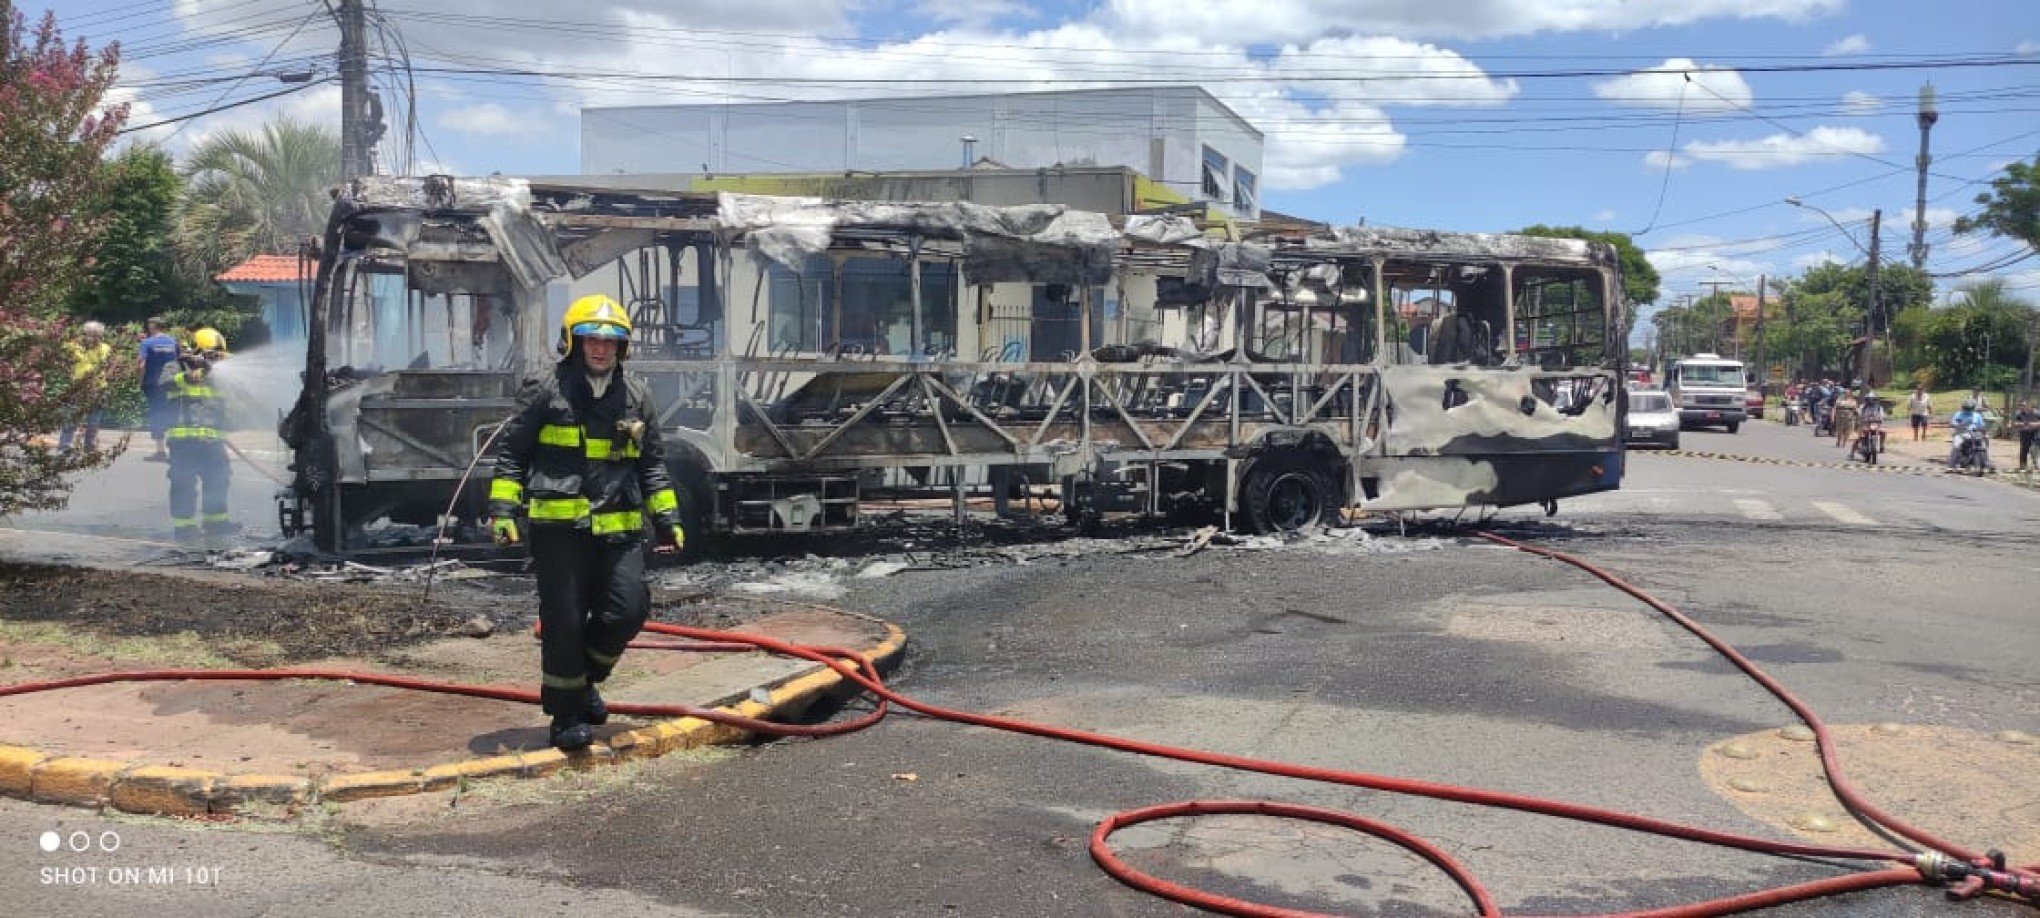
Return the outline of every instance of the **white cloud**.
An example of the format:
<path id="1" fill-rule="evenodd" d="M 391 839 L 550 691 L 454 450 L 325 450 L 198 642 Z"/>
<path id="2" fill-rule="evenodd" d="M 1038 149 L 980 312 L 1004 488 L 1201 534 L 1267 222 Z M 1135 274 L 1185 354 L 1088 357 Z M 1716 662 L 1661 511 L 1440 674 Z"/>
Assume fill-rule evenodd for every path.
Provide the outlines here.
<path id="1" fill-rule="evenodd" d="M 1480 67 L 1452 49 L 1382 34 L 1393 29 L 1350 27 L 1353 11 L 1322 0 L 1279 0 L 1271 12 L 1254 3 L 1209 2 L 1168 9 L 1168 20 L 1147 19 L 1145 0 L 1101 4 L 1076 20 L 1039 28 L 993 27 L 1041 18 L 1034 5 L 1016 0 L 888 0 L 883 6 L 926 14 L 943 28 L 892 40 L 850 42 L 828 37 L 858 32 L 857 14 L 874 4 L 821 0 L 695 0 L 686 4 L 587 0 L 565 13 L 555 0 L 379 0 L 379 9 L 412 37 L 413 54 L 463 66 L 524 66 L 532 69 L 643 74 L 647 78 L 522 89 L 542 101 L 492 101 L 499 88 L 422 78 L 421 99 L 435 128 L 488 139 L 540 133 L 572 139 L 579 107 L 855 98 L 901 95 L 897 80 L 915 80 L 914 94 L 1070 89 L 1159 76 L 1204 85 L 1266 133 L 1263 185 L 1270 191 L 1313 188 L 1339 181 L 1350 168 L 1394 161 L 1408 146 L 1385 105 L 1500 105 L 1519 94 L 1515 81 L 1490 79 Z M 1508 0 L 1547 21 L 1530 30 L 1642 26 L 1743 13 L 1727 0 L 1571 0 L 1573 23 L 1530 0 Z M 1174 20 L 1272 19 L 1301 9 L 1338 14 L 1300 27 L 1232 33 L 1179 27 Z M 235 0 L 175 0 L 175 9 L 188 30 L 219 35 L 236 26 Z M 1435 3 L 1410 15 L 1431 23 L 1417 30 L 1448 36 L 1465 32 L 1454 20 L 1494 24 Z M 1841 0 L 1759 0 L 1755 16 L 1779 18 L 1826 11 Z M 720 84 L 656 79 L 706 74 L 813 82 Z M 1073 135 L 1110 131 L 1110 124 L 1073 127 Z M 1358 2 L 1377 16 L 1396 4 Z M 271 109 L 260 104 L 245 110 L 256 123 Z M 702 38 L 703 28 L 746 34 Z M 496 165 L 484 159 L 466 164 L 486 172 Z"/>
<path id="2" fill-rule="evenodd" d="M 1751 257 L 1753 249 L 1762 249 L 1762 245 L 1734 244 L 1713 236 L 1690 233 L 1661 240 L 1658 249 L 1646 249 L 1645 256 L 1661 274 L 1661 304 L 1673 301 L 1677 296 L 1688 293 L 1705 293 L 1712 289 L 1701 285 L 1723 282 L 1723 289 L 1753 292 L 1760 277 L 1781 277 L 1777 264 Z"/>
<path id="3" fill-rule="evenodd" d="M 1592 217 L 1592 221 L 1599 224 L 1611 224 L 1617 217 L 1617 213 L 1613 209 L 1603 209 L 1596 212 Z"/>
<path id="4" fill-rule="evenodd" d="M 2033 57 L 2040 56 L 2040 41 L 2025 40 L 2018 43 L 2013 50 L 2015 54 L 2022 57 Z"/>
<path id="5" fill-rule="evenodd" d="M 1421 38 L 1493 38 L 1551 32 L 1619 32 L 1687 24 L 1712 19 L 1770 19 L 1798 22 L 1843 11 L 1845 0 L 1485 0 L 1481 2 L 1412 2 L 1408 0 L 1202 0 L 1190 4 L 1177 0 L 1108 0 L 1097 18 L 1118 29 L 1135 34 L 1179 34 L 1213 42 L 1274 43 L 1301 41 L 1323 34 L 1356 33 Z"/>
<path id="6" fill-rule="evenodd" d="M 1837 128 L 1821 126 L 1799 135 L 1781 133 L 1750 140 L 1694 141 L 1681 147 L 1681 155 L 1696 161 L 1721 163 L 1739 170 L 1757 170 L 1786 167 L 1858 154 L 1874 155 L 1885 150 L 1884 140 L 1878 135 L 1852 127 Z"/>
<path id="7" fill-rule="evenodd" d="M 1829 249 L 1796 256 L 1792 261 L 1793 267 L 1803 271 L 1825 264 L 1847 264 L 1846 259 Z"/>
<path id="8" fill-rule="evenodd" d="M 1669 165 L 1670 169 L 1679 170 L 1687 168 L 1692 164 L 1692 159 L 1662 150 L 1648 151 L 1644 156 L 1644 163 L 1647 170 L 1652 171 L 1662 171 Z"/>
<path id="9" fill-rule="evenodd" d="M 116 85 L 108 88 L 95 112 L 102 115 L 118 106 L 125 105 L 127 109 L 122 129 L 126 130 L 160 121 L 163 116 L 150 102 L 138 98 L 136 90 L 128 86 Z M 120 136 L 116 144 L 147 143 L 161 143 L 175 128 L 174 124 L 137 131 Z M 153 78 L 156 72 L 143 66 L 126 64 L 121 67 L 120 76 L 125 81 L 140 82 Z"/>
<path id="10" fill-rule="evenodd" d="M 1853 207 L 1828 209 L 1836 221 L 1845 225 L 1864 224 L 1862 230 L 1867 233 L 1867 223 L 1873 214 L 1871 208 Z M 1917 212 L 1916 208 L 1908 207 L 1898 211 L 1884 214 L 1882 229 L 1887 235 L 1893 232 L 1895 227 L 1905 229 L 1911 226 Z M 1935 229 L 1945 229 L 1951 227 L 1959 215 L 1954 209 L 1929 207 L 1926 212 L 1928 227 Z M 1826 223 L 1818 214 L 1808 213 L 1805 218 L 1810 222 Z"/>
<path id="11" fill-rule="evenodd" d="M 1747 108 L 1754 98 L 1751 89 L 1738 72 L 1732 69 L 1707 66 L 1686 58 L 1672 58 L 1659 65 L 1594 84 L 1593 91 L 1600 98 L 1627 106 L 1666 109 L 1682 108 L 1689 112 L 1727 112 Z"/>
<path id="12" fill-rule="evenodd" d="M 1490 80 L 1478 67 L 1449 49 L 1391 38 L 1330 38 L 1253 57 L 1243 47 L 1204 44 L 1183 36 L 1133 37 L 1113 34 L 1094 24 L 1080 22 L 1027 32 L 944 31 L 893 43 L 852 46 L 815 38 L 777 37 L 774 46 L 728 57 L 724 62 L 737 76 L 820 79 L 821 84 L 737 88 L 731 101 L 897 96 L 898 88 L 864 80 L 959 80 L 958 84 L 917 83 L 915 93 L 1014 91 L 1110 86 L 1117 79 L 1195 72 L 1183 80 L 1204 85 L 1267 135 L 1262 181 L 1268 190 L 1306 190 L 1340 181 L 1344 168 L 1389 162 L 1403 153 L 1407 138 L 1397 130 L 1382 104 L 1497 105 L 1517 94 L 1514 82 Z M 654 46 L 625 46 L 604 52 L 603 69 L 653 74 L 700 67 Z M 594 90 L 580 100 L 595 105 L 682 103 L 724 99 L 721 89 L 699 89 L 695 95 L 645 93 L 646 82 L 622 88 Z M 1335 56 L 1339 74 L 1380 77 L 1342 84 L 1318 80 Z M 1072 124 L 1068 133 L 1075 138 L 1115 130 L 1106 124 Z M 1406 79 L 1411 73 L 1449 75 L 1455 79 Z M 1024 82 L 968 83 L 971 79 Z"/>
<path id="13" fill-rule="evenodd" d="M 1859 33 L 1850 35 L 1831 44 L 1822 51 L 1823 56 L 1833 57 L 1863 54 L 1872 50 L 1872 45 L 1867 36 Z"/>
<path id="14" fill-rule="evenodd" d="M 1451 104 L 1472 105 L 1500 105 L 1518 93 L 1516 80 L 1493 81 L 1481 68 L 1454 51 L 1431 44 L 1379 36 L 1323 38 L 1302 46 L 1286 45 L 1266 68 L 1269 73 L 1295 81 L 1317 81 L 1328 75 L 1351 79 L 1353 83 L 1339 85 L 1338 91 L 1371 100 L 1413 105 Z"/>
<path id="15" fill-rule="evenodd" d="M 1041 12 L 1018 0 L 916 0 L 912 8 L 913 14 L 931 22 L 976 27 L 983 27 L 1001 20 L 1031 20 L 1040 18 Z"/>
<path id="16" fill-rule="evenodd" d="M 276 117 L 289 117 L 301 121 L 335 126 L 339 125 L 341 89 L 336 85 L 326 85 L 271 101 L 239 108 L 194 120 L 190 128 L 182 132 L 178 140 L 187 146 L 196 146 L 209 136 L 229 131 L 255 131 Z"/>
<path id="17" fill-rule="evenodd" d="M 1846 113 L 1856 115 L 1864 115 L 1874 113 L 1882 109 L 1885 105 L 1885 101 L 1880 97 L 1860 91 L 1850 91 L 1842 96 L 1842 108 Z"/>
<path id="18" fill-rule="evenodd" d="M 523 134 L 540 128 L 531 120 L 517 116 L 504 106 L 493 102 L 485 102 L 444 112 L 437 120 L 438 124 L 453 131 L 486 136 L 501 136 Z"/>

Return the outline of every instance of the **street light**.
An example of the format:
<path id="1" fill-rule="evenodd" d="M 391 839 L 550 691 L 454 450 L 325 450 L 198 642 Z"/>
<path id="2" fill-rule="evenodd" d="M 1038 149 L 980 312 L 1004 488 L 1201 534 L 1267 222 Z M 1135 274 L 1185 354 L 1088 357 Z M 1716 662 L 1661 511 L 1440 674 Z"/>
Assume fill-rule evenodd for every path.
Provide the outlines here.
<path id="1" fill-rule="evenodd" d="M 1871 254 L 1852 234 L 1829 213 L 1816 205 L 1809 204 L 1797 197 L 1787 197 L 1783 201 L 1792 206 L 1812 210 L 1825 218 L 1861 252 L 1867 257 Z"/>
<path id="2" fill-rule="evenodd" d="M 1879 335 L 1881 325 L 1887 337 L 1889 332 L 1888 323 L 1879 322 L 1882 318 L 1879 291 L 1881 209 L 1873 209 L 1870 221 L 1870 244 L 1867 249 L 1830 214 L 1817 206 L 1806 203 L 1796 197 L 1786 197 L 1785 202 L 1793 206 L 1812 210 L 1822 215 L 1856 247 L 1866 258 L 1865 272 L 1868 289 L 1868 308 L 1865 320 L 1863 347 L 1859 353 L 1855 377 L 1868 385 L 1872 367 L 1870 341 Z M 1888 356 L 1890 351 L 1889 340 L 1884 344 Z"/>

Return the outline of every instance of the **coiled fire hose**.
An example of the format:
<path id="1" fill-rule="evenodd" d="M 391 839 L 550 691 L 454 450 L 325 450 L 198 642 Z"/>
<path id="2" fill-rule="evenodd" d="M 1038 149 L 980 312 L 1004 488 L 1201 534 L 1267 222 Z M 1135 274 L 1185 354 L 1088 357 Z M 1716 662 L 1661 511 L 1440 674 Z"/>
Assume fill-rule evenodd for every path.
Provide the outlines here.
<path id="1" fill-rule="evenodd" d="M 1980 853 L 1945 841 L 1894 818 L 1866 801 L 1842 772 L 1825 725 L 1808 706 L 1736 650 L 1669 605 L 1581 558 L 1482 531 L 1474 535 L 1492 542 L 1573 565 L 1650 606 L 1701 638 L 1792 709 L 1812 729 L 1825 773 L 1837 796 L 1862 818 L 1928 849 L 1902 852 L 1788 842 L 1692 826 L 1595 807 L 1497 791 L 1361 772 L 1299 765 L 1172 746 L 936 706 L 891 690 L 867 656 L 837 648 L 799 645 L 765 636 L 649 622 L 647 632 L 690 639 L 686 642 L 639 641 L 633 647 L 674 650 L 760 650 L 825 664 L 876 698 L 874 709 L 854 719 L 815 725 L 782 724 L 688 705 L 610 703 L 609 710 L 628 715 L 662 717 L 690 716 L 766 735 L 819 737 L 846 733 L 878 723 L 892 704 L 935 719 L 1199 764 L 1541 814 L 1759 853 L 1883 865 L 1876 869 L 1660 909 L 1619 913 L 1624 918 L 1706 918 L 1869 889 L 1912 884 L 1947 884 L 1950 899 L 1966 899 L 1989 891 L 2040 907 L 2040 864 L 2008 866 L 1997 852 Z M 1211 814 L 1251 814 L 1308 820 L 1350 828 L 1394 843 L 1438 866 L 1471 899 L 1479 916 L 1502 916 L 1495 898 L 1465 866 L 1436 846 L 1392 825 L 1337 811 L 1269 801 L 1197 799 L 1113 814 L 1094 828 L 1089 851 L 1103 869 L 1127 885 L 1198 908 L 1229 915 L 1274 918 L 1327 918 L 1317 913 L 1257 904 L 1172 883 L 1137 871 L 1113 854 L 1108 838 L 1121 828 L 1154 820 Z M 99 684 L 142 681 L 323 679 L 535 704 L 538 693 L 523 689 L 450 683 L 352 671 L 302 668 L 273 670 L 155 670 L 106 673 L 0 687 L 0 697 Z"/>

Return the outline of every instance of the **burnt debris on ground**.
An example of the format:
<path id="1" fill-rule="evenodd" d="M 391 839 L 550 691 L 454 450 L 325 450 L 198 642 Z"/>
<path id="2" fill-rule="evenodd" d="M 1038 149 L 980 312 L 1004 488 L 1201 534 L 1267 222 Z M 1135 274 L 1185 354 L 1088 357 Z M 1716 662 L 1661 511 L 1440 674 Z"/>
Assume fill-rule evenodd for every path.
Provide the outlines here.
<path id="1" fill-rule="evenodd" d="M 165 573 L 0 562 L 0 619 L 22 622 L 51 622 L 117 637 L 165 637 L 190 632 L 238 663 L 258 665 L 367 654 L 472 630 L 478 616 L 497 622 L 521 616 L 527 609 L 498 609 L 499 600 L 474 592 L 444 593 L 429 605 L 421 605 L 419 591 L 200 571 Z"/>

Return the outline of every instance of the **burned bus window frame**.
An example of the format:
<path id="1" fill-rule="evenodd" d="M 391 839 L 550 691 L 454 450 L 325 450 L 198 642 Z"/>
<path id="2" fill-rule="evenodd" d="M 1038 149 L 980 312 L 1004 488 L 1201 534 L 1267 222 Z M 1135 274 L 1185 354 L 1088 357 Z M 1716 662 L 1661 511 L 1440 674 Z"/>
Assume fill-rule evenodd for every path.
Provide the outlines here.
<path id="1" fill-rule="evenodd" d="M 1384 272 L 1386 295 L 1381 313 L 1384 326 L 1384 364 L 1408 366 L 1451 364 L 1495 366 L 1507 363 L 1511 355 L 1507 340 L 1506 265 L 1492 263 L 1452 261 L 1388 261 Z M 1421 325 L 1414 305 L 1431 303 Z"/>
<path id="2" fill-rule="evenodd" d="M 1550 369 L 1580 366 L 1602 366 L 1610 361 L 1610 305 L 1605 274 L 1588 267 L 1532 265 L 1516 266 L 1511 279 L 1512 317 L 1516 358 L 1525 364 Z M 1550 303 L 1547 291 L 1563 286 L 1569 292 L 1565 303 Z M 1546 340 L 1540 323 L 1547 323 L 1551 334 Z M 1583 292 L 1588 300 L 1583 306 L 1579 298 Z"/>

